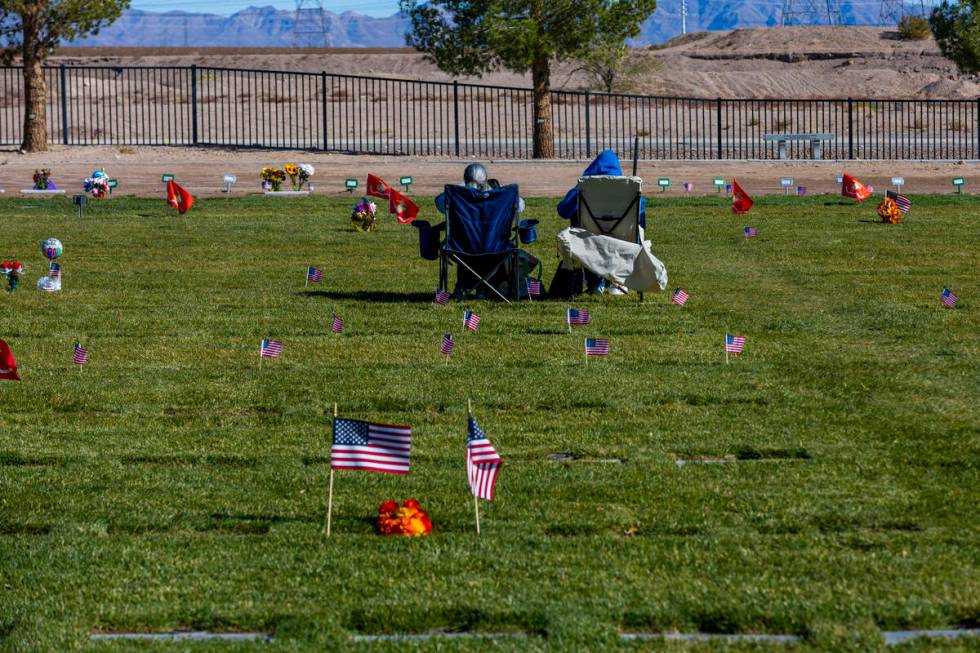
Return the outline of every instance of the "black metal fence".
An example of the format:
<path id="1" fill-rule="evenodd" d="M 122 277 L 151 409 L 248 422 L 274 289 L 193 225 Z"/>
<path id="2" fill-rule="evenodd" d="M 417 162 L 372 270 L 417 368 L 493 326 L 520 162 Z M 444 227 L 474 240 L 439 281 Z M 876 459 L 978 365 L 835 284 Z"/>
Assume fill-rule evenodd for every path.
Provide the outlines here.
<path id="1" fill-rule="evenodd" d="M 282 72 L 203 67 L 59 67 L 44 68 L 48 84 L 47 117 L 49 140 L 68 145 L 202 145 L 301 149 L 398 155 L 498 158 L 531 158 L 532 98 L 530 89 L 443 82 L 428 82 L 323 73 Z M 980 159 L 980 100 L 910 100 L 883 99 L 793 100 L 709 99 L 556 91 L 551 94 L 554 150 L 556 158 L 589 158 L 603 148 L 630 153 L 634 136 L 639 136 L 640 156 L 645 159 L 773 159 L 778 157 L 777 143 L 762 138 L 771 133 L 829 133 L 833 137 L 822 146 L 825 159 Z M 24 109 L 22 71 L 18 68 L 0 68 L 0 145 L 20 144 Z M 794 160 L 811 157 L 808 142 L 789 142 L 787 155 Z"/>

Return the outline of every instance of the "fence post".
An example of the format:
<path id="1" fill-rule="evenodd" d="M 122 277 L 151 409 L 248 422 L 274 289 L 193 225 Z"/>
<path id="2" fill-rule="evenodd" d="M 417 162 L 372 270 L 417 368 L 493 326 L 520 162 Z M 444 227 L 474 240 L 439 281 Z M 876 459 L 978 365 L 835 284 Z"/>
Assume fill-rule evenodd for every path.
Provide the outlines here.
<path id="1" fill-rule="evenodd" d="M 198 143 L 198 129 L 197 106 L 197 64 L 191 64 L 191 98 L 192 120 L 192 143 L 197 146 Z"/>
<path id="2" fill-rule="evenodd" d="M 69 144 L 67 105 L 67 96 L 66 67 L 62 63 L 59 68 L 60 76 L 61 109 L 62 119 L 62 142 L 65 146 Z"/>
<path id="3" fill-rule="evenodd" d="M 853 103 L 852 98 L 849 97 L 847 101 L 848 125 L 848 159 L 854 159 L 853 146 Z"/>
<path id="4" fill-rule="evenodd" d="M 722 99 L 717 96 L 716 101 L 717 136 L 717 159 L 721 160 L 723 156 L 722 129 Z"/>
<path id="5" fill-rule="evenodd" d="M 586 158 L 591 159 L 591 128 L 590 105 L 590 99 L 591 95 L 589 91 L 585 91 L 585 119 L 586 141 Z"/>
<path id="6" fill-rule="evenodd" d="M 323 151 L 328 149 L 328 135 L 327 126 L 328 122 L 327 107 L 328 100 L 327 87 L 327 75 L 325 71 L 321 71 L 321 76 L 322 92 L 321 96 L 322 106 Z"/>
<path id="7" fill-rule="evenodd" d="M 454 79 L 453 84 L 454 121 L 455 149 L 455 156 L 460 157 L 459 117 L 458 92 L 458 82 Z"/>

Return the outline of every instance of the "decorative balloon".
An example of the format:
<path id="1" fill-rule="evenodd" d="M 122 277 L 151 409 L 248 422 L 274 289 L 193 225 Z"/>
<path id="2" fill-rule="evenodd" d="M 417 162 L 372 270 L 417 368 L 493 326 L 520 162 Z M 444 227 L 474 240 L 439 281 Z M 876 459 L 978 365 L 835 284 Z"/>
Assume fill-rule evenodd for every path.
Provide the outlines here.
<path id="1" fill-rule="evenodd" d="M 63 246 L 60 240 L 53 238 L 49 238 L 41 243 L 41 251 L 44 256 L 50 260 L 55 260 L 61 256 L 63 252 Z"/>

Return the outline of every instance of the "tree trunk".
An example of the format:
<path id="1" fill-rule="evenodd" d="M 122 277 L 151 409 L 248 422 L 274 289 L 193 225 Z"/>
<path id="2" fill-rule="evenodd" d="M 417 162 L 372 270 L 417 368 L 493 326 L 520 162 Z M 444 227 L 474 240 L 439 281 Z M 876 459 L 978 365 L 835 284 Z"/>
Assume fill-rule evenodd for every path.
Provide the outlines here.
<path id="1" fill-rule="evenodd" d="M 22 15 L 23 23 L 23 45 L 22 50 L 25 104 L 22 149 L 27 152 L 47 151 L 46 112 L 47 85 L 43 75 L 43 62 L 38 41 L 39 33 L 40 8 L 37 3 L 29 3 Z"/>
<path id="2" fill-rule="evenodd" d="M 533 100 L 534 106 L 533 145 L 533 158 L 538 159 L 549 159 L 554 157 L 550 99 L 550 61 L 546 57 L 535 60 L 532 65 Z"/>

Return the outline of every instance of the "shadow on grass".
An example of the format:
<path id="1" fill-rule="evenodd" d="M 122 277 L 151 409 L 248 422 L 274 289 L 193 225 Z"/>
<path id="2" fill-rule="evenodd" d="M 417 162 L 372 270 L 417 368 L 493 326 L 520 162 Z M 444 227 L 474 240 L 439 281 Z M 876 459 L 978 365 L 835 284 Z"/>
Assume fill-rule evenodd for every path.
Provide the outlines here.
<path id="1" fill-rule="evenodd" d="M 358 609 L 351 612 L 345 625 L 349 629 L 363 634 L 455 633 L 504 632 L 519 632 L 546 637 L 548 633 L 548 621 L 544 614 L 534 609 L 491 612 L 468 606 L 456 606 L 425 611 L 410 611 L 391 608 L 381 611 Z"/>
<path id="2" fill-rule="evenodd" d="M 271 524 L 288 523 L 318 523 L 322 521 L 322 517 L 314 516 L 290 516 L 270 514 L 250 513 L 239 514 L 223 513 L 213 513 L 208 516 L 213 520 L 221 522 L 259 522 Z"/>
<path id="3" fill-rule="evenodd" d="M 378 291 L 351 291 L 304 290 L 300 294 L 309 297 L 320 297 L 337 300 L 363 301 L 377 303 L 433 303 L 434 293 L 406 292 Z"/>

